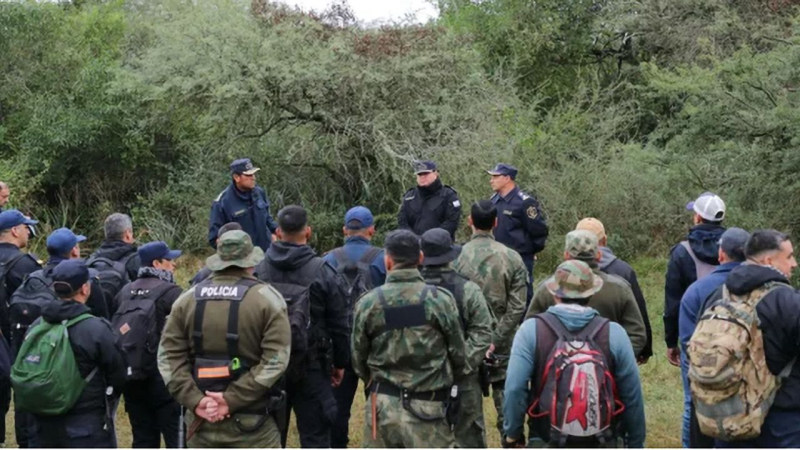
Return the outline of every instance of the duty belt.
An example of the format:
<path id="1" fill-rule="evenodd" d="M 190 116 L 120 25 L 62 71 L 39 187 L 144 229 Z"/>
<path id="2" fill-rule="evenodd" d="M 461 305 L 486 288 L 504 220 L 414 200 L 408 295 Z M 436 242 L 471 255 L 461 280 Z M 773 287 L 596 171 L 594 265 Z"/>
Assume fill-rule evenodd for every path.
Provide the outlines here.
<path id="1" fill-rule="evenodd" d="M 385 382 L 373 382 L 370 387 L 370 392 L 373 392 L 377 394 L 383 394 L 407 400 L 417 400 L 439 402 L 444 402 L 448 400 L 449 396 L 449 388 L 434 391 L 418 392 L 411 392 L 404 388 Z"/>

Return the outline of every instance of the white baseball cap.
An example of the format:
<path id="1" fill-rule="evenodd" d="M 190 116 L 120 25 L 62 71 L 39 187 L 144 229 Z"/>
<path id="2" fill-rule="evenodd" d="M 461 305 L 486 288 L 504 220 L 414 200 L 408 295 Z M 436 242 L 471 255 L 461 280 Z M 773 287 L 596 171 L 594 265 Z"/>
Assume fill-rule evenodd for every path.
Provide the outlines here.
<path id="1" fill-rule="evenodd" d="M 709 192 L 702 193 L 695 201 L 688 202 L 685 209 L 693 211 L 706 220 L 716 222 L 722 221 L 725 217 L 726 209 L 725 203 L 720 197 L 713 193 Z"/>

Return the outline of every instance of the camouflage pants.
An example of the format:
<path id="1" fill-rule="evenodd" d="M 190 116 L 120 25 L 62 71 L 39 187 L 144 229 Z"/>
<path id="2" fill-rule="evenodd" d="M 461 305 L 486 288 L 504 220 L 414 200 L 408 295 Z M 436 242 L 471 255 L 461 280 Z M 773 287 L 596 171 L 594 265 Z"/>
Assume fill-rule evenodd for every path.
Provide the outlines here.
<path id="1" fill-rule="evenodd" d="M 468 377 L 467 381 L 461 383 L 460 387 L 461 399 L 461 406 L 459 422 L 454 431 L 457 448 L 486 448 L 487 444 L 483 410 L 483 399 L 477 375 L 473 377 Z"/>
<path id="2" fill-rule="evenodd" d="M 367 399 L 365 407 L 365 417 L 364 436 L 362 442 L 363 448 L 452 448 L 455 443 L 454 436 L 446 422 L 443 403 L 418 400 L 411 400 L 411 408 L 418 412 L 427 416 L 441 416 L 441 420 L 435 421 L 422 421 L 403 408 L 400 398 L 378 393 L 376 401 L 377 421 L 377 431 L 375 440 L 372 434 L 372 405 L 371 394 Z"/>
<path id="3" fill-rule="evenodd" d="M 239 413 L 234 415 L 230 418 L 216 423 L 205 423 L 201 426 L 187 443 L 188 448 L 281 448 L 280 433 L 273 418 L 269 415 L 263 424 L 254 430 L 250 431 L 263 416 Z M 196 417 L 192 412 L 186 411 L 186 425 L 188 430 Z"/>
<path id="4" fill-rule="evenodd" d="M 501 436 L 505 435 L 503 427 L 504 417 L 503 409 L 504 405 L 504 380 L 502 381 L 492 383 L 492 396 L 493 400 L 497 413 L 497 419 L 496 426 L 499 431 Z"/>

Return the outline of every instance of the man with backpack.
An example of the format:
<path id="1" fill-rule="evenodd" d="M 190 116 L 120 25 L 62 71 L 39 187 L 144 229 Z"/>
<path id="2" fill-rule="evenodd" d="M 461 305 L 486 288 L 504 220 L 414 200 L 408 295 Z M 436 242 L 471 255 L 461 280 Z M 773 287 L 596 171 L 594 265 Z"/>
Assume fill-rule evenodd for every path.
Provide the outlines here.
<path id="1" fill-rule="evenodd" d="M 252 243 L 250 236 L 243 231 L 229 231 L 220 237 L 216 253 L 206 260 L 206 265 L 215 273 L 212 277 L 183 293 L 174 304 L 163 333 L 158 352 L 158 368 L 172 396 L 186 409 L 187 443 L 190 448 L 223 447 L 260 448 L 279 448 L 280 434 L 276 419 L 282 417 L 282 392 L 276 388 L 289 363 L 291 336 L 285 301 L 275 289 L 258 281 L 253 275 L 254 268 L 263 258 L 263 251 Z"/>
<path id="2" fill-rule="evenodd" d="M 35 415 L 38 426 L 36 441 L 40 447 L 105 448 L 114 446 L 106 393 L 107 388 L 121 389 L 125 381 L 125 361 L 122 353 L 115 343 L 116 338 L 108 320 L 92 316 L 85 304 L 90 294 L 89 269 L 82 260 L 62 261 L 52 272 L 53 288 L 60 299 L 44 307 L 41 318 L 30 328 L 12 369 L 12 381 L 15 391 L 15 407 Z"/>
<path id="3" fill-rule="evenodd" d="M 551 447 L 602 447 L 615 446 L 617 439 L 622 438 L 627 448 L 643 448 L 645 443 L 645 419 L 642 391 L 637 364 L 630 341 L 624 329 L 618 324 L 601 317 L 597 311 L 588 306 L 590 300 L 602 287 L 604 282 L 586 263 L 576 260 L 568 260 L 559 265 L 554 275 L 543 283 L 557 301 L 544 312 L 524 322 L 514 339 L 505 387 L 506 396 L 503 447 L 524 448 L 526 443 L 523 426 L 526 413 L 534 419 L 531 428 L 531 437 Z"/>
<path id="4" fill-rule="evenodd" d="M 259 279 L 268 283 L 280 292 L 286 301 L 292 330 L 292 353 L 287 374 L 288 413 L 294 410 L 302 448 L 330 447 L 331 429 L 337 417 L 337 404 L 331 388 L 341 385 L 345 367 L 350 366 L 350 339 L 349 313 L 343 282 L 334 269 L 315 253 L 308 244 L 312 233 L 306 210 L 296 205 L 289 205 L 278 212 L 277 241 L 272 243 L 267 250 L 265 258 L 256 269 Z"/>
<path id="5" fill-rule="evenodd" d="M 385 283 L 386 271 L 383 259 L 384 253 L 382 248 L 371 246 L 371 240 L 375 232 L 374 218 L 368 207 L 356 206 L 345 213 L 343 232 L 345 237 L 345 245 L 327 253 L 322 259 L 332 266 L 346 283 L 346 296 L 349 306 L 350 324 L 352 328 L 352 312 L 357 300 L 365 293 Z M 341 384 L 333 390 L 337 405 L 337 416 L 331 432 L 331 448 L 347 448 L 349 440 L 349 423 L 352 405 L 358 386 L 358 378 L 351 365 L 347 365 Z"/>
<path id="6" fill-rule="evenodd" d="M 493 230 L 497 225 L 498 210 L 490 200 L 482 200 L 473 204 L 468 222 L 474 232 L 470 241 L 462 247 L 462 252 L 453 264 L 455 270 L 475 283 L 480 287 L 496 321 L 491 344 L 482 368 L 491 387 L 491 393 L 497 414 L 496 428 L 502 433 L 503 425 L 504 386 L 509 354 L 514 336 L 525 312 L 528 273 L 521 256 L 514 250 L 496 241 L 493 235 Z"/>
<path id="7" fill-rule="evenodd" d="M 721 290 L 716 291 L 698 321 L 697 326 L 688 344 L 689 380 L 698 423 L 702 434 L 716 438 L 716 447 L 779 448 L 800 448 L 800 368 L 796 362 L 799 352 L 797 342 L 800 335 L 800 295 L 788 284 L 792 273 L 797 266 L 792 243 L 787 235 L 774 230 L 759 230 L 752 233 L 745 247 L 746 262 L 731 271 Z"/>
<path id="8" fill-rule="evenodd" d="M 21 250 L 26 248 L 32 233 L 32 227 L 39 222 L 30 219 L 14 208 L 0 213 L 0 331 L 7 345 L 12 345 L 9 312 L 9 307 L 12 296 L 22 284 L 24 279 L 30 274 L 40 269 L 40 262 L 30 254 Z M 9 410 L 11 399 L 11 384 L 0 381 L 0 409 L 4 419 Z M 21 434 L 17 431 L 17 441 L 20 446 L 27 446 L 27 433 Z M 0 424 L 0 443 L 5 443 L 5 419 Z"/>
<path id="9" fill-rule="evenodd" d="M 687 239 L 674 246 L 671 251 L 665 281 L 664 327 L 668 361 L 676 367 L 680 365 L 679 327 L 680 301 L 688 287 L 696 281 L 711 273 L 719 263 L 718 258 L 719 241 L 725 229 L 722 225 L 726 211 L 725 203 L 718 195 L 706 191 L 694 201 L 687 203 L 686 209 L 693 212 L 693 226 L 690 230 Z"/>
<path id="10" fill-rule="evenodd" d="M 127 214 L 115 213 L 107 217 L 104 223 L 104 231 L 105 239 L 102 244 L 87 260 L 87 265 L 98 272 L 99 286 L 108 305 L 111 317 L 115 312 L 113 301 L 116 296 L 124 285 L 136 279 L 141 264 L 137 251 L 134 238 L 131 218 Z"/>
<path id="11" fill-rule="evenodd" d="M 138 247 L 138 254 L 142 264 L 136 280 L 124 286 L 114 301 L 118 307 L 112 321 L 112 326 L 119 336 L 118 341 L 126 356 L 127 364 L 127 382 L 122 392 L 125 399 L 125 407 L 129 417 L 133 436 L 132 448 L 159 448 L 162 435 L 167 448 L 177 448 L 181 444 L 178 440 L 180 416 L 180 406 L 170 395 L 157 368 L 157 349 L 164 326 L 174 303 L 183 291 L 174 281 L 175 260 L 181 255 L 181 250 L 171 250 L 164 241 L 156 241 Z"/>
<path id="12" fill-rule="evenodd" d="M 684 406 L 682 438 L 686 448 L 709 448 L 714 446 L 713 440 L 700 433 L 693 408 L 688 378 L 688 360 L 686 353 L 688 343 L 696 327 L 697 321 L 704 311 L 704 305 L 717 290 L 724 284 L 731 272 L 745 261 L 745 245 L 751 234 L 740 228 L 728 228 L 722 236 L 719 245 L 719 266 L 709 275 L 692 283 L 681 299 L 679 325 L 681 352 L 681 373 L 684 390 Z"/>
<path id="13" fill-rule="evenodd" d="M 483 360 L 492 342 L 492 334 L 494 319 L 479 286 L 454 271 L 451 264 L 459 255 L 461 248 L 453 245 L 450 234 L 445 229 L 435 228 L 425 232 L 421 238 L 421 249 L 424 256 L 421 273 L 426 283 L 448 290 L 454 297 L 459 316 L 459 320 L 466 342 L 466 356 L 469 370 L 459 384 L 460 406 L 461 414 L 454 430 L 456 446 L 460 448 L 485 448 L 487 444 L 483 411 L 483 400 L 480 376 Z M 488 397 L 488 385 L 486 391 Z"/>

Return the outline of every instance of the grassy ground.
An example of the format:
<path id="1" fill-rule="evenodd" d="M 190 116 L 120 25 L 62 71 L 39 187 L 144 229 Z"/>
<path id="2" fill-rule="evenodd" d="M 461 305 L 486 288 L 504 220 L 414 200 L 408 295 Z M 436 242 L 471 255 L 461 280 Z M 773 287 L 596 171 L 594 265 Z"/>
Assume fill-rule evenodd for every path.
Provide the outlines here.
<path id="1" fill-rule="evenodd" d="M 653 328 L 655 356 L 645 365 L 640 367 L 643 382 L 647 422 L 647 444 L 651 447 L 680 447 L 680 435 L 682 404 L 682 389 L 679 369 L 669 365 L 665 357 L 666 350 L 663 338 L 663 286 L 666 261 L 658 259 L 644 259 L 634 263 L 643 291 L 648 303 L 648 310 Z M 364 396 L 357 395 L 353 406 L 351 424 L 351 447 L 360 447 L 364 425 Z M 500 447 L 500 435 L 494 427 L 496 416 L 491 398 L 486 398 L 483 402 L 489 443 L 490 447 Z M 121 404 L 117 419 L 119 446 L 130 447 L 132 441 L 128 419 Z M 188 260 L 183 262 L 177 274 L 178 282 L 185 286 L 192 275 L 201 265 L 200 260 Z M 6 415 L 6 443 L 8 447 L 16 446 L 13 434 L 13 414 Z M 295 426 L 293 421 L 289 439 L 289 447 L 298 448 L 299 442 Z M 544 274 L 537 274 L 537 279 L 543 279 Z"/>

